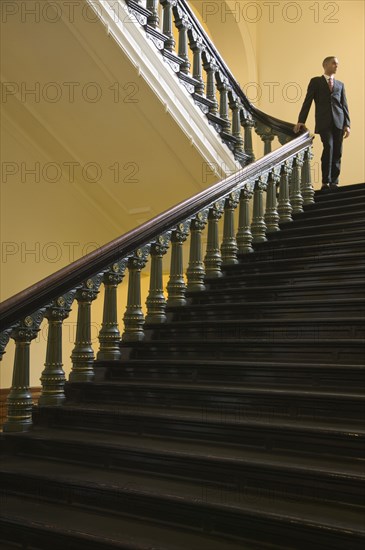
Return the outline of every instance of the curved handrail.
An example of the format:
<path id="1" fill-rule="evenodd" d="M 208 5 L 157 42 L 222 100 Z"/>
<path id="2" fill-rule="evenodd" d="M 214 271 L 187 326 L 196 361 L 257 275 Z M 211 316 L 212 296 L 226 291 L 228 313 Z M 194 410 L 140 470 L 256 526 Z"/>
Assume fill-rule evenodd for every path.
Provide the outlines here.
<path id="1" fill-rule="evenodd" d="M 104 270 L 115 261 L 127 256 L 137 249 L 153 241 L 159 235 L 174 228 L 179 224 L 228 194 L 243 182 L 258 179 L 263 172 L 267 172 L 280 163 L 311 145 L 313 138 L 309 132 L 304 132 L 300 136 L 238 171 L 234 174 L 213 185 L 194 196 L 181 202 L 143 224 L 79 259 L 4 301 L 0 306 L 0 313 L 1 331 L 5 330 L 20 319 L 46 305 L 64 293 L 76 287 L 89 277 L 97 274 Z"/>

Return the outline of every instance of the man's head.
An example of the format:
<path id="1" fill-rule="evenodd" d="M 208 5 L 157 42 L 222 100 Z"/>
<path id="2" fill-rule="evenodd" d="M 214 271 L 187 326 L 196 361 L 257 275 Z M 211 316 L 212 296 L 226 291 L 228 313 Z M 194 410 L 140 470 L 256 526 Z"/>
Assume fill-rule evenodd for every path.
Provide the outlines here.
<path id="1" fill-rule="evenodd" d="M 324 69 L 324 73 L 329 76 L 330 76 L 336 73 L 339 64 L 338 59 L 334 56 L 329 56 L 324 59 L 322 64 Z"/>

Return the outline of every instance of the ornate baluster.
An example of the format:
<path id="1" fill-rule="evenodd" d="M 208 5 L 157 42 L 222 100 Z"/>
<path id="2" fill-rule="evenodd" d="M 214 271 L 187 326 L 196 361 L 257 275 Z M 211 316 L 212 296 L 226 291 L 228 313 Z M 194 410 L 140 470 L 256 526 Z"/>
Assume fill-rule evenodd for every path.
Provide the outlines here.
<path id="1" fill-rule="evenodd" d="M 280 230 L 279 225 L 279 215 L 277 209 L 277 184 L 280 180 L 280 175 L 278 175 L 274 172 L 271 172 L 269 177 L 267 191 L 267 197 L 265 217 L 265 221 L 267 228 L 267 232 L 270 233 L 275 232 Z"/>
<path id="2" fill-rule="evenodd" d="M 292 216 L 292 208 L 289 196 L 289 176 L 291 172 L 291 166 L 289 162 L 287 162 L 281 166 L 281 174 L 279 191 L 278 210 L 279 217 L 280 219 L 280 223 L 291 222 L 293 221 Z"/>
<path id="3" fill-rule="evenodd" d="M 264 219 L 264 207 L 263 192 L 265 187 L 262 181 L 258 180 L 255 185 L 253 205 L 253 217 L 251 227 L 253 238 L 253 243 L 258 243 L 267 241 L 265 234 L 266 234 L 266 225 Z"/>
<path id="4" fill-rule="evenodd" d="M 238 228 L 237 236 L 236 236 L 238 248 L 238 253 L 239 255 L 253 252 L 252 243 L 253 237 L 251 232 L 250 213 L 249 203 L 252 197 L 252 192 L 244 187 L 240 193 L 239 221 Z"/>
<path id="5" fill-rule="evenodd" d="M 293 213 L 299 213 L 303 212 L 303 198 L 301 194 L 301 171 L 303 164 L 302 154 L 298 154 L 294 159 L 291 181 L 290 188 L 290 199 L 293 210 Z"/>
<path id="6" fill-rule="evenodd" d="M 250 158 L 251 162 L 255 161 L 255 157 L 253 149 L 252 132 L 252 128 L 254 128 L 255 124 L 253 120 L 248 115 L 244 115 L 244 124 L 243 122 L 244 130 L 244 146 L 245 152 Z"/>
<path id="7" fill-rule="evenodd" d="M 152 14 L 148 16 L 147 20 L 149 25 L 154 28 L 157 29 L 159 25 L 158 4 L 159 0 L 147 0 L 146 7 L 151 13 Z"/>
<path id="8" fill-rule="evenodd" d="M 202 54 L 204 47 L 202 39 L 196 32 L 195 30 L 189 31 L 189 41 L 190 47 L 193 53 L 193 78 L 198 82 L 195 86 L 195 92 L 200 95 L 204 95 L 204 87 L 205 89 L 204 81 L 202 75 Z"/>
<path id="9" fill-rule="evenodd" d="M 164 323 L 166 320 L 166 315 L 165 311 L 166 307 L 166 300 L 164 295 L 163 282 L 163 257 L 166 253 L 168 249 L 168 244 L 169 238 L 167 235 L 163 236 L 158 237 L 158 241 L 152 244 L 151 249 L 151 263 L 150 284 L 149 293 L 146 302 L 147 308 L 146 323 Z"/>
<path id="10" fill-rule="evenodd" d="M 102 278 L 101 274 L 95 277 L 89 278 L 80 289 L 78 289 L 75 296 L 78 303 L 78 310 L 76 334 L 75 345 L 71 355 L 72 365 L 72 370 L 69 379 L 72 382 L 91 382 L 94 378 L 94 371 L 93 367 L 94 357 L 94 352 L 91 343 L 91 304 L 96 298 L 99 292 L 99 288 Z"/>
<path id="11" fill-rule="evenodd" d="M 62 353 L 62 330 L 63 322 L 68 316 L 71 309 L 71 305 L 74 299 L 76 291 L 72 291 L 58 298 L 52 304 L 46 311 L 45 316 L 48 320 L 48 331 L 47 346 L 45 366 L 40 379 L 42 384 L 42 392 L 38 402 L 39 406 L 49 405 L 54 406 L 58 406 L 63 404 L 65 400 L 64 388 L 65 382 L 65 374 L 63 370 Z"/>
<path id="12" fill-rule="evenodd" d="M 121 357 L 120 345 L 121 339 L 118 323 L 117 290 L 118 286 L 122 281 L 125 275 L 127 260 L 122 260 L 115 263 L 111 266 L 110 270 L 104 273 L 103 280 L 105 290 L 103 312 L 103 319 L 101 329 L 98 336 L 100 345 L 97 355 L 97 361 L 118 361 Z"/>
<path id="13" fill-rule="evenodd" d="M 222 259 L 219 244 L 219 232 L 218 223 L 223 214 L 223 206 L 224 202 L 220 201 L 215 203 L 209 211 L 208 218 L 208 230 L 206 254 L 204 259 L 205 271 L 206 272 L 205 279 L 210 279 L 222 277 L 221 264 L 222 266 Z"/>
<path id="14" fill-rule="evenodd" d="M 314 191 L 311 180 L 311 168 L 310 163 L 313 156 L 312 152 L 310 147 L 304 151 L 304 158 L 302 170 L 302 174 L 301 189 L 304 202 L 304 205 L 313 204 L 314 202 Z"/>
<path id="15" fill-rule="evenodd" d="M 0 335 L 0 361 L 1 361 L 3 356 L 6 352 L 5 350 L 7 345 L 9 341 L 12 330 L 12 328 L 7 328 L 7 329 L 1 332 Z"/>
<path id="16" fill-rule="evenodd" d="M 178 5 L 175 9 L 175 23 L 177 28 L 179 32 L 178 56 L 185 61 L 180 65 L 180 71 L 185 74 L 188 74 L 191 66 L 188 55 L 188 29 L 191 28 L 186 13 L 185 15 Z"/>
<path id="17" fill-rule="evenodd" d="M 170 277 L 167 286 L 168 295 L 167 306 L 182 306 L 186 305 L 186 297 L 185 299 L 186 285 L 184 280 L 183 257 L 183 245 L 187 238 L 189 230 L 189 226 L 188 222 L 180 224 L 173 232 L 171 238 L 171 246 L 172 244 L 171 254 Z"/>
<path id="18" fill-rule="evenodd" d="M 144 318 L 141 302 L 141 286 L 140 282 L 141 276 L 141 270 L 146 266 L 149 247 L 145 247 L 142 249 L 138 249 L 133 256 L 128 259 L 129 280 L 128 285 L 128 293 L 126 310 L 124 316 L 124 321 L 125 329 L 122 338 L 122 340 L 126 342 L 131 341 L 142 341 L 144 338 L 144 330 L 143 332 Z"/>
<path id="19" fill-rule="evenodd" d="M 160 2 L 163 7 L 163 34 L 168 38 L 165 42 L 165 49 L 171 52 L 175 49 L 175 41 L 173 36 L 172 27 L 172 9 L 176 4 L 176 0 L 160 0 Z"/>
<path id="20" fill-rule="evenodd" d="M 235 94 L 229 94 L 230 101 L 229 102 L 230 109 L 232 110 L 232 134 L 236 141 L 234 147 L 234 152 L 237 154 L 244 152 L 243 145 L 243 141 L 241 133 L 241 124 L 240 115 L 242 106 L 238 98 Z"/>
<path id="21" fill-rule="evenodd" d="M 7 420 L 4 425 L 4 432 L 21 432 L 28 431 L 32 425 L 32 413 L 33 403 L 31 394 L 29 390 L 30 348 L 31 341 L 36 338 L 43 315 L 44 311 L 29 315 L 15 327 L 11 333 L 11 337 L 15 342 L 15 352 L 13 373 L 12 386 L 11 390 L 7 399 Z"/>
<path id="22" fill-rule="evenodd" d="M 257 122 L 255 130 L 256 132 L 264 143 L 264 155 L 268 154 L 271 152 L 272 148 L 271 144 L 275 136 L 272 129 L 268 126 L 267 126 L 260 122 Z"/>
<path id="23" fill-rule="evenodd" d="M 191 230 L 189 265 L 187 271 L 187 281 L 188 279 L 187 290 L 190 292 L 201 291 L 205 290 L 204 280 L 205 274 L 204 265 L 202 259 L 202 243 L 201 239 L 203 230 L 206 224 L 207 218 L 207 213 L 200 212 L 192 221 L 190 226 Z"/>
<path id="24" fill-rule="evenodd" d="M 215 116 L 218 112 L 218 102 L 216 98 L 216 88 L 215 75 L 217 70 L 217 66 L 213 58 L 205 51 L 203 58 L 204 62 L 203 67 L 207 74 L 206 96 L 212 103 L 208 111 Z"/>
<path id="25" fill-rule="evenodd" d="M 231 125 L 229 118 L 228 103 L 228 92 L 230 88 L 227 79 L 219 71 L 217 81 L 217 87 L 219 91 L 220 95 L 219 111 L 219 115 L 222 120 L 225 121 L 224 128 L 225 131 L 229 133 Z"/>
<path id="26" fill-rule="evenodd" d="M 238 204 L 238 200 L 239 196 L 238 192 L 233 192 L 225 199 L 224 214 L 224 224 L 223 239 L 221 247 L 223 266 L 236 264 L 238 263 L 237 254 L 238 249 L 235 236 L 234 221 L 234 212 Z"/>

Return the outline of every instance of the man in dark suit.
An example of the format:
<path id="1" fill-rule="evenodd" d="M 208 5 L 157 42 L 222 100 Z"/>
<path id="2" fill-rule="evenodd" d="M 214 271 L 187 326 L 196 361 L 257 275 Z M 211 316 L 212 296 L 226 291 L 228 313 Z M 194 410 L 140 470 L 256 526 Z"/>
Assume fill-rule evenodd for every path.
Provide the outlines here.
<path id="1" fill-rule="evenodd" d="M 306 129 L 305 124 L 313 99 L 315 103 L 315 133 L 319 133 L 323 144 L 323 151 L 321 159 L 322 177 L 322 190 L 337 190 L 341 162 L 343 138 L 347 138 L 350 133 L 350 120 L 344 84 L 334 78 L 338 67 L 338 59 L 332 56 L 324 59 L 323 64 L 324 72 L 322 76 L 312 78 L 309 83 L 307 93 L 298 118 L 298 122 L 294 127 L 294 133 L 299 132 L 301 128 Z"/>

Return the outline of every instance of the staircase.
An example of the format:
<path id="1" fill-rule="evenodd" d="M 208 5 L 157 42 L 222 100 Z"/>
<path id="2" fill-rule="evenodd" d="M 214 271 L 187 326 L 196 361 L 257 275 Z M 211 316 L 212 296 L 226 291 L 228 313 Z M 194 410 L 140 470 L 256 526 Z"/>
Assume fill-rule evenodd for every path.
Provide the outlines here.
<path id="1" fill-rule="evenodd" d="M 296 549 L 359 549 L 364 547 L 364 396 L 362 385 L 364 368 L 365 184 L 348 186 L 335 193 L 316 193 L 315 202 L 293 217 L 293 223 L 280 223 L 281 231 L 270 233 L 266 241 L 256 243 L 254 253 L 239 255 L 239 262 L 224 266 L 222 276 L 206 280 L 206 290 L 188 293 L 186 307 L 169 305 L 166 324 L 147 323 L 144 341 L 124 341 L 121 345 L 122 358 L 117 361 L 98 360 L 94 365 L 94 382 L 67 381 L 65 406 L 41 406 L 34 409 L 32 431 L 1 435 L 1 548 L 45 549 L 211 550 Z"/>

